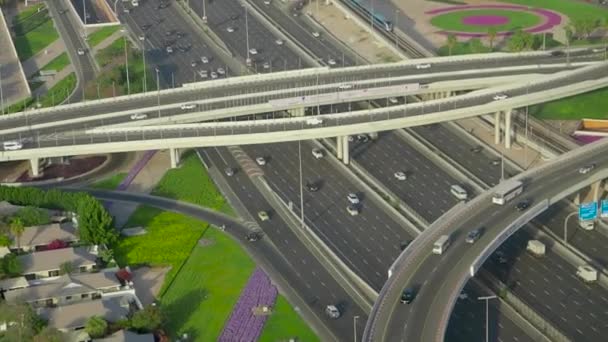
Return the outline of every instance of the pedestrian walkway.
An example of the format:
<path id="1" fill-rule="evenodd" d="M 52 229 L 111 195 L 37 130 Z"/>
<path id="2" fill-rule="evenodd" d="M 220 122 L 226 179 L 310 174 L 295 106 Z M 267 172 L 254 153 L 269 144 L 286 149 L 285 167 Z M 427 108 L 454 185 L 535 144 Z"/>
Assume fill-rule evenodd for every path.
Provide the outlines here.
<path id="1" fill-rule="evenodd" d="M 63 53 L 67 51 L 63 40 L 60 38 L 54 42 L 49 45 L 38 53 L 22 63 L 23 68 L 25 74 L 28 78 L 35 74 L 42 68 L 57 57 Z"/>
<path id="2" fill-rule="evenodd" d="M 44 83 L 32 92 L 32 97 L 35 98 L 47 94 L 49 90 L 66 77 L 75 71 L 72 65 L 69 65 L 59 72 L 53 76 L 47 77 L 46 78 Z"/>
<path id="3" fill-rule="evenodd" d="M 99 50 L 102 50 L 109 46 L 116 40 L 123 37 L 123 33 L 119 30 L 109 36 L 97 45 L 96 46 L 91 48 L 91 52 L 94 56 Z"/>

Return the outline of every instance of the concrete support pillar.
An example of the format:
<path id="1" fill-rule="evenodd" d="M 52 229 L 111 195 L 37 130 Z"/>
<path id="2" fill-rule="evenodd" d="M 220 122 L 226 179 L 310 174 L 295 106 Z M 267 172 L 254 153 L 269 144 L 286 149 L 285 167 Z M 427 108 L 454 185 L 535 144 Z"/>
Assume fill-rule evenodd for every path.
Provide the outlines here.
<path id="1" fill-rule="evenodd" d="M 176 168 L 178 167 L 180 162 L 180 158 L 179 149 L 175 148 L 172 148 L 169 150 L 170 152 L 171 168 Z"/>
<path id="2" fill-rule="evenodd" d="M 31 172 L 32 177 L 39 177 L 40 175 L 40 160 L 37 158 L 32 158 L 31 160 L 30 158 Z"/>
<path id="3" fill-rule="evenodd" d="M 576 205 L 580 205 L 581 203 L 581 197 L 580 192 L 576 194 L 573 200 L 574 204 Z"/>
<path id="4" fill-rule="evenodd" d="M 505 136 L 505 148 L 509 149 L 511 148 L 512 138 L 511 140 L 512 134 L 512 125 L 511 121 L 512 111 L 511 109 L 505 111 L 505 130 L 504 128 Z"/>
<path id="5" fill-rule="evenodd" d="M 591 185 L 591 187 L 593 194 L 593 201 L 595 202 L 599 201 L 599 200 L 603 194 L 603 180 L 601 180 Z"/>
<path id="6" fill-rule="evenodd" d="M 305 107 L 301 107 L 297 108 L 289 109 L 288 111 L 291 117 L 303 117 L 305 114 Z"/>
<path id="7" fill-rule="evenodd" d="M 347 165 L 349 164 L 349 145 L 348 136 L 344 136 L 343 139 L 342 148 L 343 146 L 343 163 Z"/>
<path id="8" fill-rule="evenodd" d="M 497 111 L 495 114 L 494 122 L 495 128 L 494 137 L 495 135 L 495 144 L 500 144 L 501 139 L 500 138 L 500 131 L 501 115 L 500 111 Z"/>
<path id="9" fill-rule="evenodd" d="M 340 161 L 342 159 L 343 155 L 343 146 L 342 148 L 343 142 L 343 137 L 339 136 L 335 138 L 337 142 L 336 145 L 337 157 Z"/>

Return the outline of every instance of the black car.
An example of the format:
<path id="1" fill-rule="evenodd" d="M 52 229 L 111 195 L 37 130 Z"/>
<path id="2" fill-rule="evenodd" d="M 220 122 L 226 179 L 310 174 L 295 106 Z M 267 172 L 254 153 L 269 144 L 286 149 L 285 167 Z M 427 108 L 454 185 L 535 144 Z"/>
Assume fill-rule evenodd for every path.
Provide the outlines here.
<path id="1" fill-rule="evenodd" d="M 262 236 L 261 233 L 257 232 L 252 232 L 248 234 L 247 233 L 246 240 L 250 242 L 254 242 L 260 240 Z"/>
<path id="2" fill-rule="evenodd" d="M 470 151 L 474 153 L 478 153 L 482 151 L 483 147 L 478 145 L 473 147 L 472 148 L 471 146 Z"/>
<path id="3" fill-rule="evenodd" d="M 552 51 L 551 54 L 553 56 L 562 56 L 566 54 L 563 51 L 559 50 L 554 50 L 556 51 Z"/>
<path id="4" fill-rule="evenodd" d="M 531 201 L 530 199 L 526 199 L 521 201 L 516 205 L 516 208 L 518 211 L 522 211 L 528 209 L 531 203 Z"/>
<path id="5" fill-rule="evenodd" d="M 319 185 L 313 182 L 307 182 L 306 185 L 306 189 L 310 192 L 315 192 L 319 190 Z"/>
<path id="6" fill-rule="evenodd" d="M 402 294 L 400 298 L 400 302 L 404 304 L 409 304 L 414 300 L 415 296 L 415 294 L 413 290 L 411 289 L 405 289 Z"/>
<path id="7" fill-rule="evenodd" d="M 408 240 L 405 240 L 400 243 L 400 248 L 402 251 L 406 249 L 409 245 L 412 242 Z"/>
<path id="8" fill-rule="evenodd" d="M 234 14 L 230 16 L 230 19 L 234 21 L 238 19 L 239 17 L 239 15 L 238 14 Z"/>
<path id="9" fill-rule="evenodd" d="M 150 24 L 145 24 L 143 25 L 142 26 L 142 30 L 146 31 L 147 30 L 153 26 Z"/>
<path id="10" fill-rule="evenodd" d="M 157 9 L 163 9 L 168 7 L 169 5 L 169 3 L 167 3 L 161 2 L 157 7 Z"/>
<path id="11" fill-rule="evenodd" d="M 471 244 L 475 243 L 479 238 L 481 235 L 481 230 L 479 229 L 475 229 L 471 231 L 467 234 L 465 241 L 465 242 Z"/>

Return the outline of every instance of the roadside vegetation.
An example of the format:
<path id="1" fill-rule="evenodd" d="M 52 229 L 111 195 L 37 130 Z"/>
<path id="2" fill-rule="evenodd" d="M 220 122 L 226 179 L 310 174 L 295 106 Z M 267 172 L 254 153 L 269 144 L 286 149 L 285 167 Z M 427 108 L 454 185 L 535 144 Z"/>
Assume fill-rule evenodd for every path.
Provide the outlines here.
<path id="1" fill-rule="evenodd" d="M 608 88 L 604 88 L 595 91 L 542 104 L 530 107 L 529 113 L 540 119 L 561 120 L 576 120 L 585 118 L 596 119 L 608 119 Z"/>
<path id="2" fill-rule="evenodd" d="M 118 173 L 111 176 L 91 184 L 91 187 L 97 189 L 112 190 L 116 190 L 119 184 L 124 180 L 127 175 L 127 173 Z"/>
<path id="3" fill-rule="evenodd" d="M 115 25 L 117 26 L 107 26 L 100 28 L 94 32 L 88 35 L 88 44 L 92 47 L 94 47 L 98 45 L 107 38 L 109 37 L 120 29 L 120 25 Z"/>
<path id="4" fill-rule="evenodd" d="M 26 9 L 13 18 L 12 27 L 14 33 L 13 42 L 20 60 L 25 61 L 39 52 L 59 38 L 58 34 L 54 27 L 52 20 L 47 9 L 44 4 L 39 4 Z"/>
<path id="5" fill-rule="evenodd" d="M 65 52 L 55 58 L 50 62 L 44 66 L 43 66 L 41 70 L 48 71 L 53 70 L 57 72 L 61 71 L 66 67 L 70 65 L 70 61 L 69 57 L 66 52 Z"/>

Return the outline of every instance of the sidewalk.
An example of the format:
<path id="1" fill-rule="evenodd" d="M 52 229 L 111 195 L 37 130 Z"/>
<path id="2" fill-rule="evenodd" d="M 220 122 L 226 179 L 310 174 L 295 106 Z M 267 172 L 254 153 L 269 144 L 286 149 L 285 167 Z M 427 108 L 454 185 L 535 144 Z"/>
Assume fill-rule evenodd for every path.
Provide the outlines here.
<path id="1" fill-rule="evenodd" d="M 51 77 L 48 77 L 44 83 L 40 86 L 32 93 L 32 97 L 42 96 L 46 94 L 51 88 L 61 81 L 71 73 L 76 72 L 71 64 L 62 70 L 58 73 Z"/>
<path id="2" fill-rule="evenodd" d="M 54 59 L 66 51 L 65 45 L 61 37 L 55 41 L 46 47 L 46 48 L 22 63 L 23 68 L 25 74 L 28 78 L 35 74 L 42 68 Z"/>
<path id="3" fill-rule="evenodd" d="M 123 37 L 123 33 L 118 30 L 111 35 L 109 36 L 97 45 L 96 46 L 91 48 L 91 54 L 96 55 L 98 51 L 103 49 L 107 47 L 113 43 L 116 40 Z"/>

